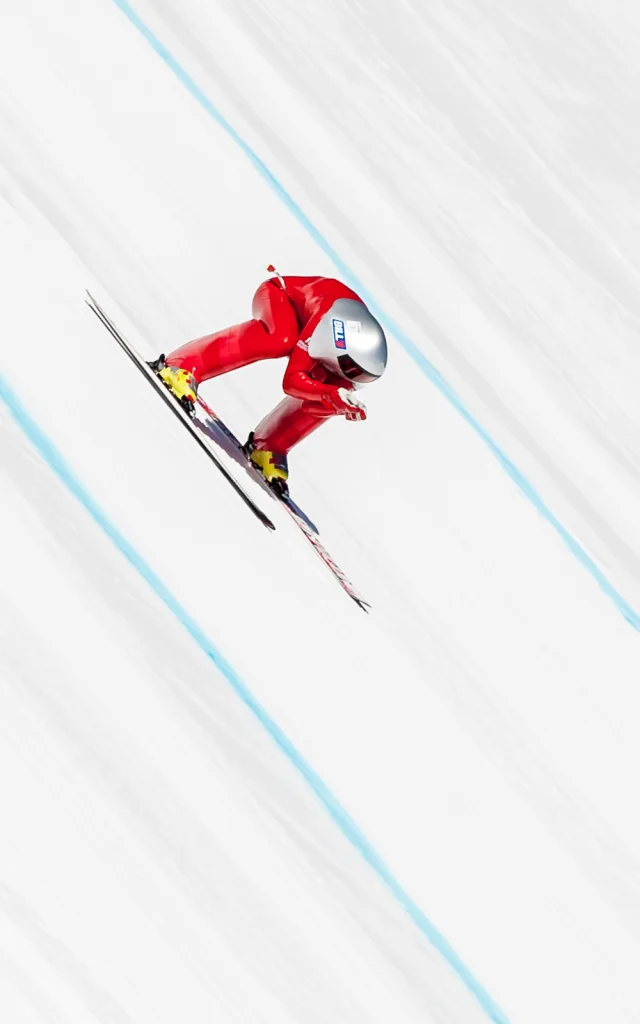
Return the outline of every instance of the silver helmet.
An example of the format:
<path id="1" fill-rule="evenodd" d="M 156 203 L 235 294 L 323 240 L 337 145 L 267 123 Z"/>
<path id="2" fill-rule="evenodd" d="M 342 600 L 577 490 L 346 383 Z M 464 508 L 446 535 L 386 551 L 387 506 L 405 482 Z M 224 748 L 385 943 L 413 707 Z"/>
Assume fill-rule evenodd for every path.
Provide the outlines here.
<path id="1" fill-rule="evenodd" d="M 379 378 L 384 372 L 387 361 L 387 345 L 385 335 L 379 323 L 361 302 L 345 298 L 337 300 L 319 322 L 309 340 L 308 355 L 322 363 L 333 373 L 356 385 L 369 383 Z"/>

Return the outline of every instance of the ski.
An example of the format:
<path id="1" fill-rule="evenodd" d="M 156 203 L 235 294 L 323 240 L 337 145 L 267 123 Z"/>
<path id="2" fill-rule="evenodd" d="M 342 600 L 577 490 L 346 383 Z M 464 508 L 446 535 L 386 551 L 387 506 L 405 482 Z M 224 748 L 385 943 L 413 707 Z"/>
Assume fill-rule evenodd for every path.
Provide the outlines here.
<path id="1" fill-rule="evenodd" d="M 212 448 L 212 443 L 216 444 L 223 452 L 239 465 L 275 500 L 282 506 L 344 591 L 360 607 L 367 613 L 371 606 L 359 593 L 322 544 L 317 527 L 296 503 L 287 492 L 283 494 L 271 488 L 257 468 L 251 462 L 238 439 L 202 398 L 198 395 L 196 413 L 193 418 L 188 415 L 135 349 L 121 333 L 94 297 L 87 291 L 86 303 L 138 369 L 146 378 L 252 512 L 268 529 L 275 530 L 275 526 L 229 471 Z M 202 410 L 203 416 L 198 416 L 198 410 Z"/>
<path id="2" fill-rule="evenodd" d="M 308 525 L 306 519 L 300 517 L 286 500 L 283 506 L 319 557 L 351 599 L 364 611 L 368 613 L 371 606 L 359 593 L 343 571 L 329 554 L 321 542 L 319 536 Z"/>
<path id="3" fill-rule="evenodd" d="M 206 436 L 217 444 L 239 464 L 243 467 L 271 498 L 275 498 L 280 503 L 298 515 L 315 534 L 319 535 L 319 531 L 316 525 L 296 503 L 288 492 L 283 493 L 271 487 L 260 471 L 249 459 L 244 448 L 234 434 L 209 405 L 198 395 L 197 404 L 204 412 L 206 417 L 204 421 L 196 415 L 193 422 Z"/>
<path id="4" fill-rule="evenodd" d="M 286 511 L 318 556 L 351 599 L 364 611 L 368 612 L 371 606 L 359 593 L 343 571 L 330 555 L 322 543 L 316 526 L 294 501 L 288 493 L 283 494 L 271 488 L 257 468 L 251 462 L 238 439 L 208 404 L 198 395 L 197 404 L 206 416 L 202 420 L 197 414 L 194 422 L 201 431 L 238 463 L 243 465 L 250 474 Z"/>
<path id="5" fill-rule="evenodd" d="M 186 412 L 180 406 L 132 345 L 126 340 L 94 297 L 87 291 L 86 302 L 88 306 L 164 401 L 178 419 L 194 438 L 204 452 L 259 521 L 268 529 L 275 530 L 275 526 L 269 517 L 265 514 L 233 476 L 222 462 Z"/>

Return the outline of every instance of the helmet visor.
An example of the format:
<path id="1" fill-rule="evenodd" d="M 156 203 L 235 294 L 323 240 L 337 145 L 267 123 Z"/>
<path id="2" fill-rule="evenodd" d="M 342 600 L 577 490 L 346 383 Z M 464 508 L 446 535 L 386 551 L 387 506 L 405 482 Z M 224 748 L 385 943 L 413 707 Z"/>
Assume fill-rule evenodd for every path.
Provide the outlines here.
<path id="1" fill-rule="evenodd" d="M 364 370 L 347 354 L 342 354 L 338 356 L 338 362 L 341 371 L 344 376 L 355 383 L 363 384 L 372 382 L 378 379 L 378 375 L 370 373 Z"/>

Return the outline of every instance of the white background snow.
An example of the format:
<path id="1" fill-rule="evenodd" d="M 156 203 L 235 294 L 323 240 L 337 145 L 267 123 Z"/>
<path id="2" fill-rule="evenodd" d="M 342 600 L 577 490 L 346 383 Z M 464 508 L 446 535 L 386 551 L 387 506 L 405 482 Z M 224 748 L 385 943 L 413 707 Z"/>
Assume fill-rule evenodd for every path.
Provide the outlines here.
<path id="1" fill-rule="evenodd" d="M 638 86 L 640 15 L 631 2 L 328 0 L 135 0 L 133 10 L 171 55 L 163 59 L 114 0 L 3 0 L 0 4 L 0 617 L 0 1018 L 12 1024 L 152 1024 L 221 1022 L 563 1022 L 640 1022 L 640 636 L 557 531 L 515 484 L 495 455 L 393 336 L 385 379 L 362 394 L 371 412 L 366 424 L 329 423 L 291 455 L 293 493 L 318 523 L 327 546 L 374 607 L 368 618 L 344 596 L 284 515 L 257 492 L 278 528 L 271 537 L 249 514 L 83 304 L 89 286 L 149 356 L 248 316 L 251 297 L 270 261 L 289 274 L 340 274 L 326 253 L 212 113 L 214 107 L 255 152 L 381 308 L 441 372 L 468 412 L 526 477 L 619 596 L 640 612 L 640 448 Z M 350 814 L 412 899 L 449 942 L 465 967 L 451 966 L 353 846 L 304 779 L 139 570 L 143 561 L 201 629 Z M 205 385 L 205 397 L 242 437 L 278 399 L 283 365 L 260 364 Z M 136 570 L 35 446 L 6 404 L 9 388 L 138 559 Z M 468 990 L 469 971 L 499 1008 Z"/>

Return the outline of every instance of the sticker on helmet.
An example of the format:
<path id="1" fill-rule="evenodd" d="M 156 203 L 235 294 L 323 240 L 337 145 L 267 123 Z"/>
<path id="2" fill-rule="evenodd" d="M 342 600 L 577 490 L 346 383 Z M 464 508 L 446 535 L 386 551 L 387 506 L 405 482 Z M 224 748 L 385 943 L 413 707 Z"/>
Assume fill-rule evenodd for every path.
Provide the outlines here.
<path id="1" fill-rule="evenodd" d="M 361 331 L 362 325 L 360 321 L 348 320 L 346 326 L 348 332 L 360 333 Z"/>
<path id="2" fill-rule="evenodd" d="M 346 350 L 346 346 L 345 325 L 343 320 L 333 318 L 332 323 L 333 335 L 335 347 L 342 350 Z"/>

